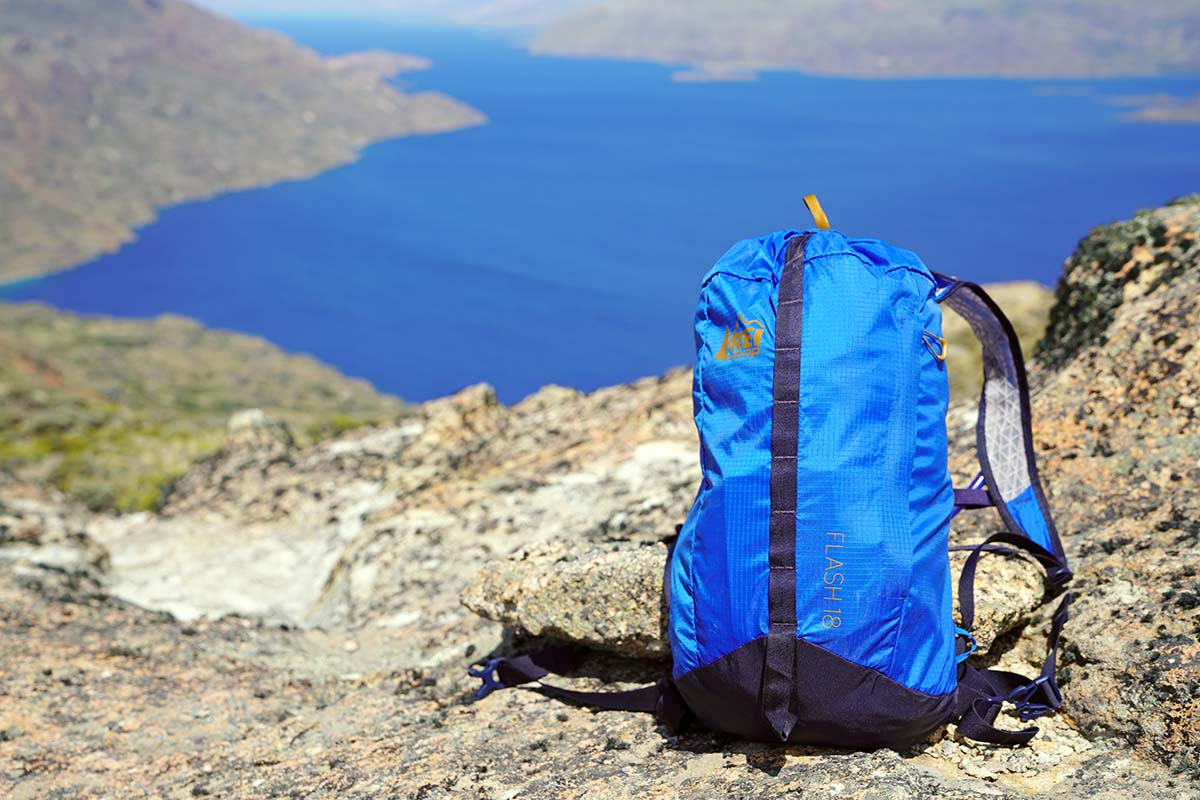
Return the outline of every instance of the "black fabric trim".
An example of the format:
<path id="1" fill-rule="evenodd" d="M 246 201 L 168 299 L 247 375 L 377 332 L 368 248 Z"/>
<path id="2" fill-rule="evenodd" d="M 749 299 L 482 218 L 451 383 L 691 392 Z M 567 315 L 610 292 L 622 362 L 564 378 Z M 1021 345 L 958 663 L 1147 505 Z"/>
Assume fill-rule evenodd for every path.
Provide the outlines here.
<path id="1" fill-rule="evenodd" d="M 795 460 L 798 450 L 800 373 L 803 309 L 803 279 L 805 248 L 809 235 L 792 238 L 788 244 L 779 285 L 776 317 L 771 446 L 768 605 L 769 625 L 765 656 L 762 663 L 761 698 L 756 698 L 779 741 L 786 741 L 796 721 L 796 715 L 791 706 L 793 677 L 796 671 L 794 642 L 797 629 L 795 566 L 797 489 Z"/>
<path id="2" fill-rule="evenodd" d="M 1070 577 L 1065 553 L 1040 479 L 1032 437 L 1031 404 L 1028 380 L 1020 343 L 1013 326 L 997 303 L 977 284 L 934 273 L 938 279 L 953 285 L 937 299 L 939 303 L 948 302 L 960 290 L 967 290 L 983 303 L 1000 325 L 1007 341 L 1016 377 L 1022 423 L 1024 447 L 1031 487 L 1047 525 L 1053 552 L 1059 559 L 1066 578 Z M 987 377 L 985 369 L 984 387 L 981 391 L 976 436 L 979 459 L 988 487 L 995 487 L 993 476 L 987 454 L 986 427 L 986 385 Z M 1024 531 L 1016 521 L 1004 502 L 996 502 L 996 509 L 1011 532 L 1024 536 Z M 981 344 L 986 345 L 983 337 L 976 332 Z"/>
<path id="3" fill-rule="evenodd" d="M 797 670 L 790 692 L 798 720 L 786 739 L 787 743 L 866 748 L 897 747 L 922 739 L 953 717 L 956 699 L 955 693 L 935 697 L 909 688 L 871 668 L 858 665 L 805 640 L 793 638 L 792 648 Z M 679 693 L 699 722 L 708 728 L 756 741 L 779 742 L 778 732 L 758 703 L 761 691 L 760 683 L 770 635 L 754 640 L 710 664 L 690 672 L 674 682 Z"/>

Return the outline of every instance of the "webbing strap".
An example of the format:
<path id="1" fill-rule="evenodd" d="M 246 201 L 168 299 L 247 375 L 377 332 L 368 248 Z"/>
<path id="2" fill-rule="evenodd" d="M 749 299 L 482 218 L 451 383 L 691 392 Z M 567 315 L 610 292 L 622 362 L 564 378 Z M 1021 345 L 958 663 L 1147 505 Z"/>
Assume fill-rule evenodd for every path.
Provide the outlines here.
<path id="1" fill-rule="evenodd" d="M 949 519 L 953 520 L 962 510 L 994 506 L 996 501 L 986 490 L 986 482 L 985 477 L 981 471 L 964 490 L 954 489 L 955 500 L 953 509 Z M 986 498 L 986 502 L 982 502 L 982 498 L 974 493 L 984 491 Z M 974 500 L 981 502 L 972 502 Z"/>
<path id="2" fill-rule="evenodd" d="M 481 679 L 482 684 L 475 694 L 476 700 L 481 700 L 496 690 L 516 687 L 526 689 L 573 705 L 611 710 L 653 713 L 673 730 L 680 730 L 685 726 L 688 716 L 688 709 L 670 679 L 666 678 L 638 688 L 620 691 L 580 691 L 563 688 L 542 681 L 545 677 L 570 671 L 574 665 L 574 656 L 567 647 L 549 647 L 537 653 L 507 658 L 495 658 L 468 670 L 469 676 Z"/>
<path id="3" fill-rule="evenodd" d="M 1018 731 L 1007 731 L 995 727 L 994 722 L 1004 701 L 1013 703 L 1023 721 L 1028 721 L 1057 709 L 1062 703 L 1062 696 L 1056 682 L 1056 654 L 1063 627 L 1068 619 L 1072 595 L 1065 592 L 1053 617 L 1047 643 L 1047 654 L 1038 677 L 1032 680 L 1019 674 L 996 670 L 979 670 L 961 663 L 956 713 L 960 718 L 958 730 L 966 737 L 994 744 L 1019 745 L 1027 743 L 1038 731 L 1035 726 Z M 1057 556 L 1021 535 L 1004 532 L 993 535 L 971 549 L 960 576 L 958 591 L 962 629 L 970 631 L 974 618 L 974 583 L 979 559 L 984 553 L 1029 554 L 1043 566 L 1056 589 L 1060 589 L 1070 580 L 1071 574 Z"/>
<path id="4" fill-rule="evenodd" d="M 981 394 L 977 427 L 977 450 L 988 490 L 997 499 L 996 507 L 1009 530 L 1026 537 L 1055 555 L 1065 570 L 1067 562 L 1038 474 L 1032 438 L 1028 381 L 1018 338 L 1011 324 L 995 302 L 976 284 L 933 273 L 941 293 L 936 297 L 966 320 L 982 345 L 984 385 Z"/>
<path id="5" fill-rule="evenodd" d="M 765 718 L 782 741 L 787 740 L 798 718 L 792 702 L 796 652 L 797 620 L 796 594 L 797 478 L 796 460 L 798 449 L 804 261 L 807 235 L 789 241 L 779 285 L 775 337 L 771 446 L 768 595 L 769 624 L 761 688 L 761 704 Z"/>
<path id="6" fill-rule="evenodd" d="M 997 728 L 994 723 L 1004 702 L 1010 702 L 1014 705 L 1022 721 L 1029 721 L 1058 709 L 1064 700 L 1055 680 L 1057 647 L 1073 596 L 1068 592 L 1063 597 L 1054 615 L 1048 638 L 1047 655 L 1039 676 L 1032 680 L 1016 673 L 991 669 L 979 670 L 962 663 L 960 667 L 955 715 L 959 717 L 958 732 L 973 740 L 1002 745 L 1024 745 L 1039 732 L 1034 725 L 1016 732 Z"/>
<path id="7" fill-rule="evenodd" d="M 972 509 L 990 507 L 994 505 L 994 501 L 986 489 L 967 489 L 954 489 L 954 505 L 956 509 Z"/>
<path id="8" fill-rule="evenodd" d="M 830 223 L 816 195 L 811 194 L 804 197 L 803 200 L 810 213 L 813 217 L 815 225 L 818 229 L 826 230 L 830 230 Z"/>
<path id="9" fill-rule="evenodd" d="M 1070 579 L 1071 573 L 1066 568 L 1061 566 L 1057 557 L 1040 546 L 1019 535 L 1005 532 L 992 535 L 981 543 L 970 548 L 971 552 L 964 564 L 959 581 L 958 592 L 962 627 L 968 630 L 972 628 L 974 616 L 974 584 L 978 561 L 985 552 L 1005 552 L 1006 549 L 996 545 L 1010 545 L 1013 551 L 1020 550 L 1032 556 L 1046 569 L 1047 576 L 1056 589 L 1062 589 Z"/>

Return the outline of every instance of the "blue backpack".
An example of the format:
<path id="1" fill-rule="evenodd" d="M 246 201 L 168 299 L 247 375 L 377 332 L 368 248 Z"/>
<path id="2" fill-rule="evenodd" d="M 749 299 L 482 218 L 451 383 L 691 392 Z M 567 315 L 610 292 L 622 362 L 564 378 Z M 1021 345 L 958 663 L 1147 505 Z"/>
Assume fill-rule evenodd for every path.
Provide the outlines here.
<path id="1" fill-rule="evenodd" d="M 570 652 L 554 647 L 534 655 L 494 659 L 471 673 L 485 681 L 477 696 L 515 684 L 579 705 L 655 712 L 677 728 L 693 717 L 705 726 L 750 740 L 860 747 L 899 746 L 919 740 L 950 720 L 969 738 L 1000 744 L 1024 744 L 1038 729 L 1002 730 L 993 723 L 1006 700 L 1027 721 L 1060 707 L 1054 656 L 1071 597 L 1063 591 L 1072 576 L 1037 475 L 1030 429 L 1030 402 L 1020 346 L 1011 325 L 981 287 L 932 272 L 912 252 L 831 231 L 814 197 L 808 198 L 817 228 L 777 233 L 736 243 L 704 278 L 695 321 L 694 413 L 701 444 L 702 485 L 672 549 L 666 577 L 673 670 L 671 678 L 627 692 L 574 692 L 541 681 L 571 668 Z M 1045 568 L 1052 591 L 1063 594 L 1051 626 L 1046 664 L 1036 679 L 971 665 L 974 573 L 982 553 L 1028 552 Z M 942 303 L 964 316 L 983 345 L 984 381 L 976 430 L 981 473 L 966 489 L 953 489 L 948 469 L 946 344 L 941 335 Z M 951 519 L 962 509 L 994 506 L 1008 529 L 971 548 L 958 585 L 961 620 L 953 621 L 948 535 Z"/>

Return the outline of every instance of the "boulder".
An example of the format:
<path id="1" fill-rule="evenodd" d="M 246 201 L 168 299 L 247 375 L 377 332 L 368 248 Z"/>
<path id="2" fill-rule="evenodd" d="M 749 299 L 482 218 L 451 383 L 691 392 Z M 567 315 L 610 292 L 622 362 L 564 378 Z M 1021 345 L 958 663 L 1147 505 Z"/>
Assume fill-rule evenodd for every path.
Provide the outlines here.
<path id="1" fill-rule="evenodd" d="M 110 552 L 86 532 L 86 518 L 79 510 L 71 508 L 61 493 L 47 487 L 11 480 L 0 474 L 0 562 L 24 562 L 73 574 L 97 576 L 109 568 Z"/>
<path id="2" fill-rule="evenodd" d="M 560 541 L 487 565 L 466 588 L 461 597 L 463 604 L 479 615 L 505 624 L 530 635 L 560 639 L 636 657 L 661 658 L 669 654 L 663 584 L 667 548 L 661 543 L 647 545 L 625 544 L 599 548 L 574 548 Z"/>
<path id="3" fill-rule="evenodd" d="M 633 657 L 662 658 L 670 654 L 666 631 L 667 619 L 663 581 L 668 548 L 662 544 L 621 543 L 603 547 L 582 547 L 559 541 L 523 551 L 510 558 L 490 563 L 479 571 L 460 596 L 464 605 L 477 614 L 503 624 L 525 635 L 558 639 Z M 1032 613 L 1043 603 L 1044 591 L 1041 568 L 1030 559 L 989 554 L 981 560 L 977 574 L 975 635 L 981 651 L 986 652 L 997 637 L 1029 621 Z M 966 554 L 954 553 L 952 574 L 957 575 Z"/>

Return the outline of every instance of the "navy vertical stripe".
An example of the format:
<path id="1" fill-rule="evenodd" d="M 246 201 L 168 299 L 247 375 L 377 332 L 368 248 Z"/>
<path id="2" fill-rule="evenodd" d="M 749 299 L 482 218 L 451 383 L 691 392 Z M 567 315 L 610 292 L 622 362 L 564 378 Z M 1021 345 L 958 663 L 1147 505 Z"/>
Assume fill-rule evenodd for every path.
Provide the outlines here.
<path id="1" fill-rule="evenodd" d="M 796 710 L 792 707 L 797 625 L 795 564 L 799 406 L 804 257 L 808 234 L 789 241 L 779 286 L 775 338 L 771 448 L 768 599 L 769 629 L 764 665 L 761 702 L 764 714 L 782 742 L 787 740 L 797 720 Z"/>

